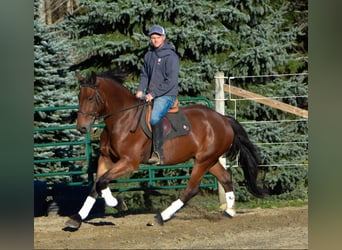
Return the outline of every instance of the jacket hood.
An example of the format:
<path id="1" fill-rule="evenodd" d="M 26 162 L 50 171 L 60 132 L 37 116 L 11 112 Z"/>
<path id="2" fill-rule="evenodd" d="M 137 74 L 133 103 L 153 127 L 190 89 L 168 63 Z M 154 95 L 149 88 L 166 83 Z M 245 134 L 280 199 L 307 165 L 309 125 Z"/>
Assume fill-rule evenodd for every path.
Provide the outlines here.
<path id="1" fill-rule="evenodd" d="M 163 46 L 159 48 L 157 48 L 157 49 L 152 46 L 151 51 L 154 51 L 158 57 L 164 57 L 171 54 L 171 53 L 175 53 L 175 46 L 172 44 L 166 41 L 165 41 Z"/>

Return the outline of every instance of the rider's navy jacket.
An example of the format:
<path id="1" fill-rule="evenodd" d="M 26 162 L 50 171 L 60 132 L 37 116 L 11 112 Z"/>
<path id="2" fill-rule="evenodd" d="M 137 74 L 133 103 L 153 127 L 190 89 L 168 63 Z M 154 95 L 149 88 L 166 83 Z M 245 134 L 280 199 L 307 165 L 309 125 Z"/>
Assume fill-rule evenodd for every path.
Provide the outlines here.
<path id="1" fill-rule="evenodd" d="M 141 76 L 139 85 L 137 90 L 146 91 L 146 93 L 150 93 L 154 98 L 165 95 L 177 96 L 178 92 L 178 83 L 179 63 L 179 59 L 175 51 L 175 47 L 169 42 L 165 41 L 163 46 L 156 49 L 152 45 L 149 51 L 145 54 L 144 59 L 144 63 L 143 67 L 141 71 Z"/>

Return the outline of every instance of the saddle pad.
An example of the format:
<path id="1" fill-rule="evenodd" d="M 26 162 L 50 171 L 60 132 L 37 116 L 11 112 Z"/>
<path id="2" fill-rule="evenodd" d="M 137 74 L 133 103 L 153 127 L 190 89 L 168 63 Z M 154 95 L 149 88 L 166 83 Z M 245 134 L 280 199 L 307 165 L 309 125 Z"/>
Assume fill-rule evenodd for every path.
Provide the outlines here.
<path id="1" fill-rule="evenodd" d="M 191 130 L 191 125 L 184 113 L 180 108 L 179 111 L 175 113 L 167 113 L 167 115 L 163 118 L 164 140 L 165 141 L 170 139 L 176 137 L 188 134 Z M 148 127 L 148 125 L 145 118 L 146 116 L 147 108 L 145 105 L 141 119 L 141 126 L 145 134 L 150 138 L 152 138 L 152 133 Z"/>

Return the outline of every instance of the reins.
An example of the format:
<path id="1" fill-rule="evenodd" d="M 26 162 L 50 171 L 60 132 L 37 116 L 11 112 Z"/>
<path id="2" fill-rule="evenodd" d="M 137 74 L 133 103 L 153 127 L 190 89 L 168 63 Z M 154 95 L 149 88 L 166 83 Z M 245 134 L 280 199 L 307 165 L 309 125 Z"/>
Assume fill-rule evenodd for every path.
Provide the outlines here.
<path id="1" fill-rule="evenodd" d="M 143 112 L 144 109 L 141 109 L 139 116 L 137 120 L 137 122 L 135 128 L 130 130 L 130 133 L 135 133 L 139 125 Z M 150 103 L 146 102 L 143 103 L 144 105 L 149 104 L 150 106 Z M 138 113 L 138 108 L 137 111 Z"/>
<path id="2" fill-rule="evenodd" d="M 125 108 L 121 110 L 108 114 L 102 115 L 103 116 L 98 116 L 98 118 L 101 118 L 105 120 L 106 119 L 111 116 L 115 115 L 119 113 L 133 109 L 137 107 L 143 106 L 149 103 L 142 101 L 144 100 L 138 100 L 138 104 L 133 105 Z M 141 118 L 141 115 L 140 116 Z"/>
<path id="3" fill-rule="evenodd" d="M 149 104 L 149 103 L 139 99 L 137 104 L 127 107 L 118 111 L 100 116 L 98 112 L 97 111 L 93 112 L 87 112 L 80 110 L 78 110 L 78 113 L 83 113 L 81 114 L 89 115 L 94 117 L 94 121 L 96 119 L 102 119 L 106 120 L 109 117 L 115 115 L 119 113 L 143 106 Z M 96 101 L 96 105 L 100 104 L 98 103 L 104 104 L 104 100 L 103 99 L 99 93 L 97 88 L 90 85 L 84 85 L 80 87 L 91 87 L 89 88 L 95 89 L 96 93 L 95 92 Z M 140 121 L 143 112 L 143 108 L 139 114 L 139 118 L 135 127 L 133 130 L 130 130 L 131 133 L 134 133 L 137 129 L 139 125 Z M 137 109 L 136 115 L 139 109 Z"/>

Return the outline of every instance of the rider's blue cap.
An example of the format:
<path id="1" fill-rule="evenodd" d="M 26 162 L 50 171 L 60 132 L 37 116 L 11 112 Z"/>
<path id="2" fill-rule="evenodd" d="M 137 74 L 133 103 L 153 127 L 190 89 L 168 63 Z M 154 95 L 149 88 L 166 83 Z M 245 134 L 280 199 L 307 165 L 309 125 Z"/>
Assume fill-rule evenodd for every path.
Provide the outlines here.
<path id="1" fill-rule="evenodd" d="M 165 31 L 163 27 L 159 25 L 153 25 L 150 29 L 148 34 L 149 36 L 153 34 L 164 35 L 165 35 Z"/>

